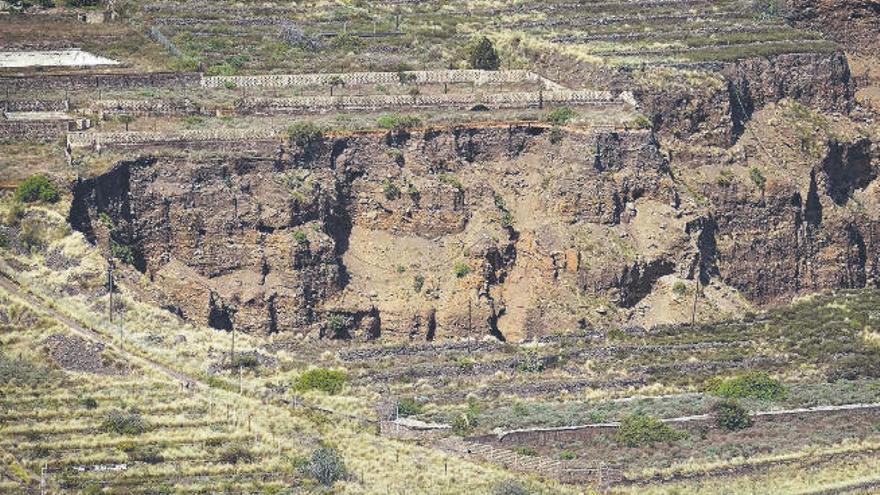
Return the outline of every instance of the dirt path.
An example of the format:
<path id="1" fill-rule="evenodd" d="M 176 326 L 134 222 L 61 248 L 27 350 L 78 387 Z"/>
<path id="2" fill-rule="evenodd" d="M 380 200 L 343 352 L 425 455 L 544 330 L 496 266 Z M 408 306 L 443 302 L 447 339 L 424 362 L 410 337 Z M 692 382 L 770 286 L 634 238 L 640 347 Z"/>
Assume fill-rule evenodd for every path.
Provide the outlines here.
<path id="1" fill-rule="evenodd" d="M 121 348 L 112 340 L 97 332 L 82 325 L 46 304 L 35 296 L 25 291 L 13 280 L 4 273 L 0 272 L 0 286 L 12 294 L 44 312 L 65 325 L 74 333 L 88 340 L 100 343 L 120 353 L 135 364 L 153 369 L 181 383 L 184 387 L 189 388 L 196 386 L 210 388 L 207 384 L 195 378 L 161 364 L 153 360 L 127 351 Z"/>

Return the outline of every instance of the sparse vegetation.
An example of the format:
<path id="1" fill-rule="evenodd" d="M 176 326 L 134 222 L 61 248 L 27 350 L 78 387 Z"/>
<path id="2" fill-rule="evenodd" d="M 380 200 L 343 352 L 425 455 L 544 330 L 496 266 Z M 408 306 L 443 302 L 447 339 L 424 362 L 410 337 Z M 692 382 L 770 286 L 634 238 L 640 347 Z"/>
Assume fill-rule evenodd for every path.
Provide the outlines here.
<path id="1" fill-rule="evenodd" d="M 546 118 L 547 122 L 555 126 L 564 126 L 577 116 L 577 112 L 573 109 L 569 107 L 560 107 L 549 112 Z"/>
<path id="2" fill-rule="evenodd" d="M 467 262 L 463 261 L 459 261 L 454 264 L 453 268 L 453 272 L 457 278 L 462 278 L 466 276 L 471 273 L 472 267 Z"/>
<path id="3" fill-rule="evenodd" d="M 305 148 L 323 139 L 323 129 L 312 122 L 297 122 L 289 127 L 287 131 L 287 135 L 290 142 L 301 148 Z"/>
<path id="4" fill-rule="evenodd" d="M 413 115 L 390 114 L 379 117 L 377 122 L 377 126 L 382 129 L 391 130 L 397 132 L 405 132 L 413 129 L 421 125 L 421 119 Z"/>
<path id="5" fill-rule="evenodd" d="M 399 187 L 388 179 L 382 182 L 383 193 L 385 198 L 390 201 L 396 200 L 401 197 L 401 191 Z"/>

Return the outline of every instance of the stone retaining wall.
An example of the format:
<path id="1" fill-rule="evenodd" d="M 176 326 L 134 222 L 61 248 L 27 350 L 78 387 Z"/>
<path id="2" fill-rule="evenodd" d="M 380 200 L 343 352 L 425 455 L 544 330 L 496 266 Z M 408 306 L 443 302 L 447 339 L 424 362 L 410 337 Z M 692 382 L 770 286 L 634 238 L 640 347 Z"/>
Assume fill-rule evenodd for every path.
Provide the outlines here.
<path id="1" fill-rule="evenodd" d="M 0 111 L 7 112 L 65 112 L 69 111 L 69 104 L 68 100 L 4 100 L 0 102 Z"/>
<path id="2" fill-rule="evenodd" d="M 69 133 L 67 137 L 68 145 L 72 148 L 115 146 L 132 146 L 152 144 L 191 142 L 240 141 L 259 141 L 278 140 L 281 135 L 278 130 L 262 128 L 260 129 L 233 129 L 211 130 L 197 130 L 169 132 L 139 132 L 134 131 L 128 132 L 85 133 L 76 132 Z"/>
<path id="3" fill-rule="evenodd" d="M 68 121 L 58 120 L 54 121 L 0 121 L 0 139 L 38 140 L 55 138 L 62 135 L 68 131 Z"/>
<path id="4" fill-rule="evenodd" d="M 540 108 L 546 105 L 606 105 L 621 102 L 631 105 L 635 101 L 630 93 L 624 93 L 616 99 L 610 91 L 587 91 L 559 90 L 555 91 L 516 92 L 477 94 L 447 94 L 425 95 L 317 96 L 307 96 L 284 98 L 249 98 L 238 101 L 236 109 L 239 114 L 270 114 L 303 113 L 334 109 L 357 110 L 375 110 L 401 108 L 451 108 L 468 110 L 481 105 L 489 109 L 518 108 Z"/>
<path id="5" fill-rule="evenodd" d="M 201 75 L 197 73 L 156 72 L 152 73 L 89 74 L 68 74 L 25 76 L 0 76 L 0 93 L 4 90 L 14 91 L 29 90 L 64 89 L 70 90 L 93 89 L 118 89 L 142 87 L 182 87 L 200 85 Z"/>
<path id="6" fill-rule="evenodd" d="M 400 84 L 399 72 L 354 72 L 352 73 L 326 73 L 246 76 L 209 76 L 202 79 L 201 84 L 206 87 L 217 88 L 233 84 L 237 87 L 288 87 L 328 85 L 332 80 L 340 80 L 349 85 Z M 417 84 L 468 83 L 478 85 L 491 84 L 534 83 L 543 85 L 544 89 L 553 90 L 565 89 L 563 87 L 533 72 L 524 70 L 491 71 L 475 70 L 439 70 L 437 71 L 406 71 L 408 75 L 415 78 L 413 82 Z"/>
<path id="7" fill-rule="evenodd" d="M 94 102 L 90 108 L 94 112 L 105 115 L 125 114 L 136 115 L 201 115 L 205 114 L 205 109 L 189 100 L 171 100 L 151 99 L 149 100 L 102 100 Z"/>

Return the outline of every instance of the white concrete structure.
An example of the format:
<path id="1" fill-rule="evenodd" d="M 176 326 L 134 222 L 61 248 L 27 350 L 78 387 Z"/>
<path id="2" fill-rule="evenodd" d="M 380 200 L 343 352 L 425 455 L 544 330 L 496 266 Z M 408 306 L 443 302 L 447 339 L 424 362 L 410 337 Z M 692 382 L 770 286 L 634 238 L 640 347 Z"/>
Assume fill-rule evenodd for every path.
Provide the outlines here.
<path id="1" fill-rule="evenodd" d="M 98 56 L 80 49 L 66 49 L 62 50 L 42 51 L 0 51 L 0 68 L 50 67 L 56 66 L 85 66 L 116 65 L 120 62 L 107 58 Z"/>

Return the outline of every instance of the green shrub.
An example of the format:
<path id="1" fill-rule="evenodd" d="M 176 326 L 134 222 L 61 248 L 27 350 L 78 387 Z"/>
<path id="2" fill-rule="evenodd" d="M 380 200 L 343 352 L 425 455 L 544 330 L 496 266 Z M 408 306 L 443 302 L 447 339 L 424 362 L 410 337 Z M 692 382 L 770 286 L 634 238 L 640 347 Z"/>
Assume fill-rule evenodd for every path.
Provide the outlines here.
<path id="1" fill-rule="evenodd" d="M 115 433 L 121 435 L 139 435 L 147 432 L 147 426 L 140 413 L 136 411 L 125 412 L 120 410 L 113 410 L 106 414 L 101 426 L 101 430 L 108 433 Z"/>
<path id="2" fill-rule="evenodd" d="M 389 114 L 380 116 L 377 122 L 378 127 L 382 129 L 398 131 L 407 131 L 420 126 L 422 121 L 416 116 L 411 115 Z"/>
<path id="3" fill-rule="evenodd" d="M 680 296 L 684 296 L 689 292 L 686 284 L 680 281 L 678 281 L 673 284 L 672 291 L 675 295 Z"/>
<path id="4" fill-rule="evenodd" d="M 768 400 L 779 400 L 784 398 L 786 394 L 785 386 L 779 381 L 771 378 L 764 372 L 756 371 L 746 373 L 738 376 L 725 379 L 717 378 L 710 380 L 707 384 L 707 391 L 712 394 L 721 397 L 738 399 L 749 398 Z"/>
<path id="5" fill-rule="evenodd" d="M 496 50 L 492 42 L 484 36 L 471 45 L 468 56 L 470 67 L 474 69 L 487 70 L 498 70 L 500 67 L 500 59 Z"/>
<path id="6" fill-rule="evenodd" d="M 577 116 L 577 114 L 571 107 L 560 107 L 549 112 L 546 118 L 547 122 L 555 126 L 560 126 L 564 125 Z"/>
<path id="7" fill-rule="evenodd" d="M 523 372 L 540 372 L 544 370 L 545 364 L 535 351 L 531 350 L 525 352 L 516 365 L 516 370 Z"/>
<path id="8" fill-rule="evenodd" d="M 413 288 L 415 292 L 420 293 L 424 285 L 425 279 L 426 278 L 422 275 L 416 275 L 413 280 Z"/>
<path id="9" fill-rule="evenodd" d="M 564 133 L 559 126 L 553 126 L 549 133 L 549 141 L 553 144 L 557 144 L 562 141 L 564 137 Z"/>
<path id="10" fill-rule="evenodd" d="M 134 254 L 130 246 L 116 242 L 117 241 L 111 241 L 111 252 L 113 257 L 129 265 L 133 264 L 134 260 Z"/>
<path id="11" fill-rule="evenodd" d="M 36 202 L 53 203 L 58 201 L 60 197 L 57 189 L 44 174 L 37 174 L 29 177 L 22 182 L 15 191 L 13 198 L 16 202 L 31 203 Z"/>
<path id="12" fill-rule="evenodd" d="M 361 39 L 351 34 L 342 32 L 334 37 L 331 42 L 331 46 L 336 49 L 346 51 L 350 51 L 355 49 L 363 44 Z"/>
<path id="13" fill-rule="evenodd" d="M 307 147 L 323 138 L 323 129 L 312 122 L 298 122 L 287 128 L 287 135 L 290 142 L 302 148 Z"/>
<path id="14" fill-rule="evenodd" d="M 565 450 L 561 452 L 559 456 L 560 460 L 573 460 L 577 458 L 576 454 L 570 451 Z"/>
<path id="15" fill-rule="evenodd" d="M 760 169 L 756 167 L 752 167 L 750 170 L 750 175 L 751 179 L 757 188 L 763 191 L 766 185 L 766 179 Z"/>
<path id="16" fill-rule="evenodd" d="M 346 321 L 344 317 L 340 315 L 336 314 L 330 316 L 327 321 L 326 327 L 331 337 L 339 339 L 344 338 L 346 333 Z"/>
<path id="17" fill-rule="evenodd" d="M 734 175 L 730 169 L 725 168 L 721 170 L 716 180 L 717 185 L 721 187 L 728 187 L 732 185 L 734 180 Z"/>
<path id="18" fill-rule="evenodd" d="M 513 216 L 507 206 L 505 201 L 502 196 L 495 192 L 494 196 L 494 200 L 496 208 L 501 212 L 501 216 L 500 220 L 501 226 L 505 228 L 509 228 L 513 226 Z"/>
<path id="19" fill-rule="evenodd" d="M 420 192 L 416 186 L 412 183 L 408 183 L 407 188 L 407 194 L 411 199 L 413 201 L 417 202 L 420 198 Z"/>
<path id="20" fill-rule="evenodd" d="M 686 437 L 686 433 L 672 428 L 658 419 L 643 413 L 634 413 L 622 420 L 618 431 L 615 436 L 616 441 L 629 447 L 635 447 L 645 445 L 650 445 L 659 442 L 671 442 L 679 440 Z"/>
<path id="21" fill-rule="evenodd" d="M 746 409 L 734 400 L 725 400 L 713 404 L 712 411 L 716 425 L 720 428 L 730 431 L 735 431 L 747 428 L 753 425 L 753 421 Z"/>
<path id="22" fill-rule="evenodd" d="M 441 183 L 448 185 L 456 189 L 460 192 L 463 192 L 464 188 L 463 185 L 457 177 L 450 174 L 442 173 L 437 176 Z"/>
<path id="23" fill-rule="evenodd" d="M 313 478 L 325 486 L 331 486 L 337 481 L 346 477 L 347 473 L 343 458 L 335 448 L 329 447 L 321 447 L 314 451 L 306 464 L 300 464 L 300 471 Z"/>
<path id="24" fill-rule="evenodd" d="M 422 413 L 422 406 L 415 399 L 411 398 L 403 398 L 398 401 L 397 412 L 399 417 L 405 417 L 414 416 Z"/>
<path id="25" fill-rule="evenodd" d="M 309 246 L 310 242 L 305 232 L 301 230 L 297 229 L 297 230 L 292 231 L 291 236 L 298 246 L 305 248 Z"/>
<path id="26" fill-rule="evenodd" d="M 471 266 L 467 263 L 463 261 L 460 261 L 455 263 L 453 267 L 453 272 L 457 278 L 462 278 L 468 275 L 472 270 Z"/>
<path id="27" fill-rule="evenodd" d="M 97 400 L 91 397 L 86 397 L 81 400 L 81 403 L 84 408 L 91 410 L 97 409 L 98 405 Z"/>
<path id="28" fill-rule="evenodd" d="M 385 198 L 392 201 L 401 198 L 401 192 L 400 188 L 389 180 L 386 179 L 383 183 L 383 191 Z"/>
<path id="29" fill-rule="evenodd" d="M 331 395 L 339 393 L 343 388 L 347 380 L 347 377 L 344 371 L 320 368 L 315 368 L 303 372 L 297 379 L 294 385 L 295 390 L 301 392 L 312 390 L 318 390 Z"/>

